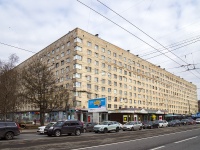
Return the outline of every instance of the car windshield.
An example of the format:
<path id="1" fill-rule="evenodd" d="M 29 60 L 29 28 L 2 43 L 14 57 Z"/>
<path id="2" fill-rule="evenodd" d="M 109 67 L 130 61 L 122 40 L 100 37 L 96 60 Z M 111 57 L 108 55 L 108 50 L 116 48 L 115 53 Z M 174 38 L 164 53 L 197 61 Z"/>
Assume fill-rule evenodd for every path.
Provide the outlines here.
<path id="1" fill-rule="evenodd" d="M 128 122 L 124 125 L 133 125 L 135 123 L 133 122 Z"/>
<path id="2" fill-rule="evenodd" d="M 106 122 L 101 122 L 100 125 L 108 125 L 110 123 L 108 122 L 104 121 Z"/>
<path id="3" fill-rule="evenodd" d="M 54 125 L 56 123 L 49 123 L 46 127 L 48 128 Z"/>
<path id="4" fill-rule="evenodd" d="M 55 122 L 54 126 L 62 126 L 64 123 L 64 121 L 60 121 L 56 123 Z"/>

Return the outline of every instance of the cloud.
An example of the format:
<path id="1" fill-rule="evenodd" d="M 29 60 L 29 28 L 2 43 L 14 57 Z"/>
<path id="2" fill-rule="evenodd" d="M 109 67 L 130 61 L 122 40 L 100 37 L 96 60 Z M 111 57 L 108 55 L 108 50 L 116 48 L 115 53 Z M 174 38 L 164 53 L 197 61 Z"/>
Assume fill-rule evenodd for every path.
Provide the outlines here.
<path id="1" fill-rule="evenodd" d="M 159 52 L 145 56 L 141 56 L 155 50 L 125 31 L 76 1 L 68 0 L 60 0 L 59 2 L 52 0 L 43 0 L 39 1 L 29 0 L 11 0 L 13 1 L 0 0 L 0 18 L 1 22 L 0 27 L 0 42 L 16 46 L 36 52 L 39 51 L 70 31 L 77 27 L 81 28 L 93 34 L 98 33 L 101 38 L 126 50 L 129 49 L 132 53 L 140 56 L 144 59 L 157 55 Z M 112 1 L 100 0 L 104 3 L 116 11 L 164 45 L 167 46 L 187 39 L 191 39 L 200 35 L 200 30 L 199 26 L 200 22 L 200 17 L 199 13 L 200 7 L 200 1 L 194 0 L 165 0 L 161 1 L 157 0 L 125 0 L 127 1 L 115 0 Z M 187 71 L 183 72 L 186 69 L 182 67 L 168 70 L 167 68 L 178 67 L 182 64 L 191 63 L 196 63 L 195 67 L 200 68 L 199 55 L 200 51 L 198 51 L 200 45 L 200 41 L 181 48 L 172 52 L 184 60 L 184 61 L 169 53 L 165 54 L 174 60 L 174 61 L 163 55 L 147 60 L 164 68 L 169 71 L 194 83 L 199 87 L 200 85 L 199 79 L 200 75 L 196 70 L 192 71 L 196 76 Z M 88 5 L 114 21 L 118 24 L 156 48 L 161 48 L 161 46 L 143 34 L 141 32 L 95 0 L 79 0 Z M 10 54 L 15 53 L 19 56 L 21 62 L 32 56 L 32 53 L 9 47 L 0 44 L 0 59 L 7 59 Z M 184 55 L 188 55 L 185 59 Z M 172 48 L 168 50 L 174 50 Z"/>

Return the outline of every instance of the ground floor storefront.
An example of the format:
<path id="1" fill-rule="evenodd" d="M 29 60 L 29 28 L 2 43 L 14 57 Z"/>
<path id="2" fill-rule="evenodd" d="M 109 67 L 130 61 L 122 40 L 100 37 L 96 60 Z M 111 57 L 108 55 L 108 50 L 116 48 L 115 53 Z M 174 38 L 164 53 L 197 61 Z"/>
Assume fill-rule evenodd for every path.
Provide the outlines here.
<path id="1" fill-rule="evenodd" d="M 99 123 L 106 120 L 110 120 L 117 121 L 121 123 L 125 123 L 129 121 L 138 121 L 153 120 L 157 120 L 162 119 L 164 120 L 167 113 L 166 111 L 156 110 L 139 109 L 133 108 L 129 108 L 127 109 L 121 109 L 108 111 L 102 112 L 90 112 L 89 113 L 87 109 L 80 109 L 67 111 L 61 111 L 63 110 L 58 111 L 54 111 L 47 113 L 45 113 L 45 122 L 49 122 L 63 120 L 77 119 L 83 122 L 94 122 Z M 15 119 L 18 122 L 28 122 L 36 120 L 38 124 L 39 123 L 40 117 L 40 112 L 38 111 L 28 111 L 24 112 L 18 112 L 14 113 Z M 7 119 L 10 120 L 13 115 L 14 114 L 7 115 Z"/>

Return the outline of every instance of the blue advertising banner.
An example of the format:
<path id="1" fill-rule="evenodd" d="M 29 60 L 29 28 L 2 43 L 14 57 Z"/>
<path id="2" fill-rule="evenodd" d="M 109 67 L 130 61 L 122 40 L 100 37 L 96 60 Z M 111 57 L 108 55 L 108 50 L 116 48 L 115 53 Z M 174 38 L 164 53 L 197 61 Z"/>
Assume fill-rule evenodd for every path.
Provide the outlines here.
<path id="1" fill-rule="evenodd" d="M 95 98 L 97 99 L 92 99 L 88 100 L 88 112 L 102 112 L 107 111 L 106 102 L 106 98 Z"/>

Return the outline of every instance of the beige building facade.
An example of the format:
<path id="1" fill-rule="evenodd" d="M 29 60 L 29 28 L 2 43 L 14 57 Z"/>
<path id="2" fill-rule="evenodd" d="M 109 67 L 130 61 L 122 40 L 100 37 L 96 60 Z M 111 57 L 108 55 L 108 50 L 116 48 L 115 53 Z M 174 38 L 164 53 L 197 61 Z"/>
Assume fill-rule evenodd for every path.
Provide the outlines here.
<path id="1" fill-rule="evenodd" d="M 148 62 L 133 54 L 128 50 L 124 50 L 98 37 L 98 35 L 93 35 L 83 30 L 76 28 L 25 61 L 18 66 L 22 66 L 32 61 L 32 59 L 36 57 L 41 59 L 45 64 L 46 62 L 55 74 L 57 84 L 65 87 L 70 90 L 70 107 L 79 110 L 87 110 L 88 104 L 88 100 L 95 98 L 106 97 L 107 101 L 107 110 L 113 110 L 121 108 L 135 108 L 159 110 L 165 110 L 169 113 L 184 114 L 196 113 L 198 111 L 197 92 L 197 87 L 193 84 L 155 65 Z M 37 109 L 28 104 L 21 109 L 25 111 L 33 110 Z"/>

